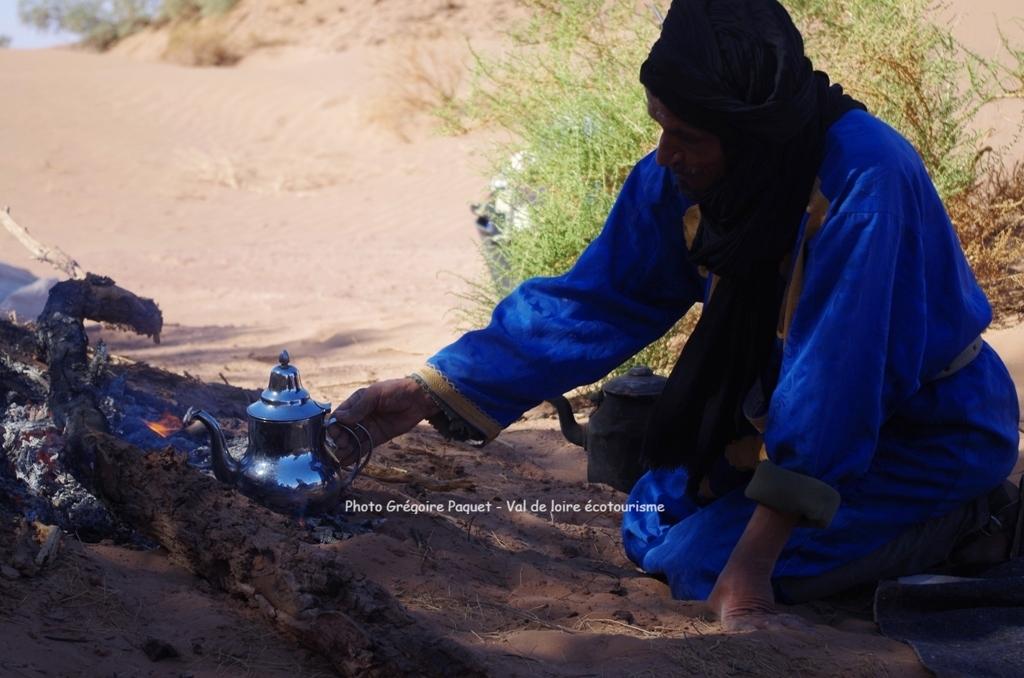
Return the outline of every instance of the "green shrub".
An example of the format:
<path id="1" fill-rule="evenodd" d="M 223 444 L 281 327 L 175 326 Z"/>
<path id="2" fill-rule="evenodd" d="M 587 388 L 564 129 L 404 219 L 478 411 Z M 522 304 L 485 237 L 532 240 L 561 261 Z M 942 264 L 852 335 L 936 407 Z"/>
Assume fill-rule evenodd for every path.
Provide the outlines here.
<path id="1" fill-rule="evenodd" d="M 1024 97 L 1024 50 L 1003 38 L 1004 58 L 1003 63 L 974 55 L 955 41 L 948 29 L 931 20 L 945 6 L 930 0 L 790 0 L 785 3 L 804 32 L 807 46 L 816 63 L 867 105 L 871 111 L 900 131 L 917 148 L 950 214 L 973 269 L 993 305 L 997 321 L 1009 322 L 1024 313 L 1024 276 L 1017 269 L 1024 256 L 1024 170 L 1004 167 L 1001 149 L 987 146 L 986 132 L 975 124 L 980 108 L 998 99 Z M 1018 120 L 1011 136 L 1018 139 L 1024 128 L 1024 120 Z"/>
<path id="2" fill-rule="evenodd" d="M 10 47 L 12 40 L 11 36 L 5 35 L 0 35 L 0 49 Z"/>
<path id="3" fill-rule="evenodd" d="M 19 0 L 18 11 L 21 21 L 42 30 L 62 30 L 82 36 L 84 43 L 98 49 L 105 49 L 114 43 L 148 24 L 159 4 L 159 0 Z"/>
<path id="4" fill-rule="evenodd" d="M 187 20 L 224 13 L 232 9 L 238 0 L 19 0 L 18 9 L 20 20 L 27 24 L 43 30 L 62 30 L 82 36 L 84 44 L 97 49 L 107 49 L 118 41 L 148 25 L 158 16 L 178 20 Z"/>
<path id="5" fill-rule="evenodd" d="M 637 79 L 638 68 L 659 28 L 654 14 L 637 14 L 629 2 L 602 3 L 589 0 L 520 0 L 532 10 L 532 20 L 511 32 L 512 51 L 498 60 L 478 59 L 472 95 L 444 111 L 445 119 L 454 130 L 490 124 L 510 133 L 511 141 L 499 145 L 492 154 L 492 170 L 507 179 L 509 201 L 525 207 L 530 227 L 517 230 L 506 226 L 496 254 L 504 271 L 500 279 L 513 285 L 531 277 L 557 275 L 567 270 L 599 231 L 624 180 L 638 159 L 657 144 L 657 128 L 647 115 L 643 91 Z M 485 320 L 496 301 L 509 290 L 490 276 L 473 284 L 463 318 L 472 326 Z M 670 367 L 678 351 L 662 340 L 636 358 L 662 371 Z M 523 158 L 523 162 L 509 163 L 512 156 Z"/>
<path id="6" fill-rule="evenodd" d="M 911 141 L 921 155 L 944 200 L 968 190 L 989 167 L 977 164 L 984 159 L 981 146 L 984 134 L 971 125 L 981 106 L 1007 93 L 1001 85 L 1000 69 L 995 63 L 971 54 L 955 41 L 948 28 L 934 24 L 931 18 L 943 5 L 930 0 L 790 0 L 785 3 L 804 32 L 807 47 L 817 64 L 867 105 L 874 114 L 887 121 Z"/>
<path id="7" fill-rule="evenodd" d="M 624 0 L 520 0 L 531 12 L 531 20 L 509 32 L 510 50 L 496 59 L 477 57 L 472 93 L 441 111 L 448 128 L 456 131 L 481 126 L 497 127 L 511 140 L 496 145 L 490 155 L 491 171 L 508 180 L 507 198 L 526 211 L 529 228 L 506 228 L 496 250 L 484 250 L 491 263 L 506 269 L 502 285 L 492 276 L 473 283 L 462 318 L 472 325 L 480 325 L 509 286 L 531 277 L 557 275 L 567 270 L 599 230 L 631 166 L 657 144 L 657 128 L 648 118 L 638 69 L 657 34 L 659 21 L 647 4 Z M 952 38 L 949 31 L 930 22 L 928 0 L 792 0 L 785 3 L 804 34 L 813 61 L 907 137 L 918 149 L 945 200 L 978 200 L 983 175 L 999 165 L 981 153 L 982 136 L 969 127 L 981 105 L 1012 90 L 1010 72 L 966 52 Z M 671 366 L 693 320 L 692 315 L 628 364 L 641 360 L 662 371 Z M 979 267 L 989 275 L 1005 277 L 1015 250 L 1019 259 L 1024 256 L 1019 230 L 1003 219 L 1002 258 Z M 980 278 L 989 291 L 995 278 Z M 980 225 L 982 230 L 996 228 L 994 222 Z M 1024 53 L 1016 52 L 1017 61 L 1024 64 Z"/>

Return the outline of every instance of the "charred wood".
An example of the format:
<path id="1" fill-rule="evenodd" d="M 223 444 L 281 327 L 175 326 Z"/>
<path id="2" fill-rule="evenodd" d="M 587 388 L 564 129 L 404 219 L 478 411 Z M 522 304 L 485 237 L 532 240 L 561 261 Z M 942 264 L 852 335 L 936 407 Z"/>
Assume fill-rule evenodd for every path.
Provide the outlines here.
<path id="1" fill-rule="evenodd" d="M 162 324 L 162 315 L 153 300 L 141 298 L 117 286 L 109 278 L 88 274 L 84 280 L 70 280 L 59 283 L 51 289 L 47 303 L 37 322 L 38 341 L 43 350 L 43 357 L 48 366 L 49 385 L 48 404 L 56 426 L 63 429 L 68 446 L 65 462 L 70 470 L 83 485 L 90 486 L 95 452 L 85 438 L 86 433 L 92 431 L 109 432 L 107 421 L 100 410 L 94 389 L 89 378 L 88 341 L 84 326 L 85 319 L 107 323 L 153 337 L 158 344 Z"/>
<path id="2" fill-rule="evenodd" d="M 6 370 L 0 377 L 10 398 L 37 401 L 45 394 L 47 405 L 36 405 L 57 427 L 47 424 L 46 434 L 61 436 L 62 460 L 96 493 L 115 517 L 158 541 L 174 559 L 196 574 L 263 611 L 277 628 L 329 660 L 341 674 L 362 676 L 439 675 L 477 676 L 486 673 L 474 654 L 417 621 L 385 589 L 355 573 L 332 547 L 320 544 L 291 518 L 275 514 L 187 464 L 186 455 L 170 449 L 147 453 L 112 434 L 100 401 L 111 398 L 109 384 L 102 395 L 90 374 L 84 318 L 129 326 L 140 333 L 158 336 L 161 322 L 157 306 L 116 287 L 107 279 L 90 276 L 85 280 L 57 284 L 39 321 L 35 341 L 8 326 L 0 326 L 0 349 Z M 142 365 L 113 367 L 109 376 L 125 384 L 122 396 L 194 403 L 242 420 L 251 395 L 237 388 L 179 377 Z M 45 562 L 38 550 L 25 552 Z M 0 480 L 9 475 L 0 468 Z M 36 349 L 43 362 L 31 355 Z"/>
<path id="3" fill-rule="evenodd" d="M 329 660 L 341 674 L 367 676 L 418 675 L 484 675 L 484 671 L 470 652 L 417 623 L 384 588 L 353 573 L 337 553 L 302 536 L 292 519 L 264 509 L 228 487 L 186 465 L 185 457 L 170 450 L 146 454 L 114 437 L 100 433 L 87 434 L 88 443 L 97 453 L 97 485 L 117 515 L 156 539 L 177 560 L 192 571 L 264 611 L 280 629 Z"/>

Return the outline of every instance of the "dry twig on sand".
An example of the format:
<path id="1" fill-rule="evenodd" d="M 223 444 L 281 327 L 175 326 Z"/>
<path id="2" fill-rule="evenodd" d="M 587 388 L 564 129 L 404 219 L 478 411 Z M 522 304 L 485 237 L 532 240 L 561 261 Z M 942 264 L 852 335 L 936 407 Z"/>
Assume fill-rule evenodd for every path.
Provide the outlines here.
<path id="1" fill-rule="evenodd" d="M 418 473 L 395 467 L 388 467 L 377 465 L 367 465 L 362 474 L 384 483 L 409 483 L 418 485 L 430 491 L 449 491 L 457 489 L 473 490 L 476 484 L 470 479 L 435 480 Z"/>
<path id="2" fill-rule="evenodd" d="M 29 252 L 34 259 L 47 263 L 71 278 L 77 280 L 85 279 L 86 273 L 77 262 L 57 247 L 45 245 L 33 237 L 26 228 L 18 224 L 11 216 L 9 207 L 4 207 L 0 212 L 0 221 L 8 232 L 18 240 Z"/>

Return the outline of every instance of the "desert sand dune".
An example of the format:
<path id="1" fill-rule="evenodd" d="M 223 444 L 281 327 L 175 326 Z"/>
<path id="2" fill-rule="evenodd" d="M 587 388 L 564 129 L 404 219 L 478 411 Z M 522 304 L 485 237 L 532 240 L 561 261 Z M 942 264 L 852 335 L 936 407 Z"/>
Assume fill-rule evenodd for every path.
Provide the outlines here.
<path id="1" fill-rule="evenodd" d="M 0 53 L 0 78 L 9 100 L 24 103 L 1 112 L 7 154 L 0 184 L 17 220 L 41 240 L 61 246 L 90 271 L 102 273 L 162 304 L 168 329 L 162 346 L 155 349 L 108 332 L 103 337 L 129 355 L 211 379 L 224 370 L 238 383 L 254 385 L 265 376 L 247 355 L 271 356 L 287 345 L 319 392 L 328 387 L 321 374 L 336 384 L 353 384 L 414 368 L 435 348 L 456 336 L 444 316 L 463 277 L 476 275 L 479 267 L 468 203 L 481 197 L 485 184 L 471 138 L 445 138 L 432 134 L 432 121 L 391 97 L 373 47 L 259 66 L 224 69 L 199 69 L 60 50 Z M 4 258 L 43 276 L 53 273 L 23 258 L 16 243 L 3 234 Z"/>

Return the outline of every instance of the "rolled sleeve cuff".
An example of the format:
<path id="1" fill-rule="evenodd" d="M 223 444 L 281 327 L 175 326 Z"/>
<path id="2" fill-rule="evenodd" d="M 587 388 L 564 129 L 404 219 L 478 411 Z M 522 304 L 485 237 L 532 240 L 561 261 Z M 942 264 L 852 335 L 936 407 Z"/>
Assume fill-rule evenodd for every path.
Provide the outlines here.
<path id="1" fill-rule="evenodd" d="M 502 428 L 500 424 L 459 391 L 444 374 L 431 365 L 427 365 L 410 375 L 427 390 L 442 408 L 446 421 L 432 419 L 427 420 L 443 434 L 449 437 L 479 439 L 485 444 L 496 438 Z M 456 435 L 456 431 L 467 427 L 452 424 L 465 424 L 480 435 L 466 436 Z"/>
<path id="2" fill-rule="evenodd" d="M 745 492 L 746 497 L 780 511 L 801 515 L 800 527 L 810 527 L 825 528 L 830 524 L 840 504 L 840 495 L 836 490 L 819 479 L 782 468 L 769 460 L 765 460 L 758 464 Z"/>

